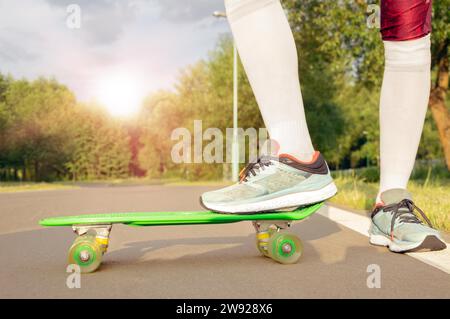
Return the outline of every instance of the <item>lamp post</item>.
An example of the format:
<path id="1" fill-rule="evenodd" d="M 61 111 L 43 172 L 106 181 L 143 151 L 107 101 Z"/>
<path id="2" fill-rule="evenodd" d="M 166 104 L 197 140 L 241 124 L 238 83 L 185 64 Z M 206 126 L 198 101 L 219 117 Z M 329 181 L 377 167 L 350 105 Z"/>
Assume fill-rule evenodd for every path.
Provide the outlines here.
<path id="1" fill-rule="evenodd" d="M 236 182 L 239 180 L 239 153 L 238 130 L 238 54 L 236 45 L 233 40 L 233 129 L 232 152 L 232 180 Z M 227 18 L 226 13 L 218 11 L 213 12 L 213 16 L 219 18 Z"/>

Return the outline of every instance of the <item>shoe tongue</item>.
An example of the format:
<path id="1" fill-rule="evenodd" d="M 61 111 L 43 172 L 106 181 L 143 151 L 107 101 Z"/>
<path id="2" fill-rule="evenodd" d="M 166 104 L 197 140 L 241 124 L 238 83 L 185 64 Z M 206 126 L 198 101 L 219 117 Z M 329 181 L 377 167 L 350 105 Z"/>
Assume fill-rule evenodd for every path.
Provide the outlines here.
<path id="1" fill-rule="evenodd" d="M 380 197 L 385 206 L 386 205 L 397 203 L 404 199 L 407 199 L 412 200 L 411 194 L 407 191 L 404 189 L 391 189 L 382 193 Z"/>
<path id="2" fill-rule="evenodd" d="M 270 156 L 277 157 L 280 148 L 279 143 L 272 139 L 269 139 L 265 141 L 260 151 L 260 154 L 264 156 Z"/>

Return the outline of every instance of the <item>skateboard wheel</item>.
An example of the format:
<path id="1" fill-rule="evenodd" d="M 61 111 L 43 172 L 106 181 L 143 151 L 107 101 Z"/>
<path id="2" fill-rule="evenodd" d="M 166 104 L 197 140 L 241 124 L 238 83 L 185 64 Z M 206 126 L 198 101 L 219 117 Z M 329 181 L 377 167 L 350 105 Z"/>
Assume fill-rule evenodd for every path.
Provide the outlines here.
<path id="1" fill-rule="evenodd" d="M 70 247 L 68 260 L 69 264 L 75 264 L 79 266 L 82 273 L 86 273 L 93 272 L 100 266 L 102 259 L 102 250 L 100 246 L 96 241 L 95 236 L 87 235 L 83 235 L 76 238 L 72 246 Z"/>
<path id="2" fill-rule="evenodd" d="M 268 251 L 269 257 L 278 262 L 284 264 L 294 264 L 299 260 L 303 253 L 303 246 L 301 241 L 296 235 L 285 233 L 276 233 L 269 239 L 268 246 Z"/>

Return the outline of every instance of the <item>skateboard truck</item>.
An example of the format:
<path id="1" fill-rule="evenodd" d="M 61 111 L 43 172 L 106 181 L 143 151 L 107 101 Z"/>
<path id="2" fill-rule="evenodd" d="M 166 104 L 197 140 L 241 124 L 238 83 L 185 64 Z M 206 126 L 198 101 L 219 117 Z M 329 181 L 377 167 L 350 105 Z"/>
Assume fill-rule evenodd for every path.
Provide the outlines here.
<path id="1" fill-rule="evenodd" d="M 291 223 L 290 221 L 282 220 L 278 221 L 254 221 L 253 224 L 254 227 L 257 232 L 266 231 L 270 229 L 274 229 L 277 231 L 288 228 L 290 227 Z"/>
<path id="2" fill-rule="evenodd" d="M 256 231 L 257 248 L 263 255 L 268 256 L 269 252 L 268 251 L 268 247 L 269 241 L 273 234 L 280 232 L 280 230 L 286 229 L 290 227 L 291 221 L 281 220 L 279 221 L 253 221 L 252 223 Z M 283 251 L 289 253 L 292 247 L 283 246 Z"/>
<path id="3" fill-rule="evenodd" d="M 112 229 L 112 224 L 107 224 L 105 225 L 76 225 L 72 226 L 73 231 L 79 236 L 90 235 L 95 237 L 95 241 L 100 247 L 103 254 L 106 253 L 108 247 L 109 241 L 109 236 Z"/>

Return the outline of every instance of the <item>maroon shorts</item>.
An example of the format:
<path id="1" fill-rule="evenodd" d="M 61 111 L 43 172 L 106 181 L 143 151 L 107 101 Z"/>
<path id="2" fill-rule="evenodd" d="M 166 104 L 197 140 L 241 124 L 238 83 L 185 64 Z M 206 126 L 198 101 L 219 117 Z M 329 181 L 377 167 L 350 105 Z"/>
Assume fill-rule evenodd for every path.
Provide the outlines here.
<path id="1" fill-rule="evenodd" d="M 399 41 L 415 39 L 425 36 L 431 32 L 431 22 L 432 0 L 381 0 L 381 32 L 383 40 L 392 41 Z"/>

